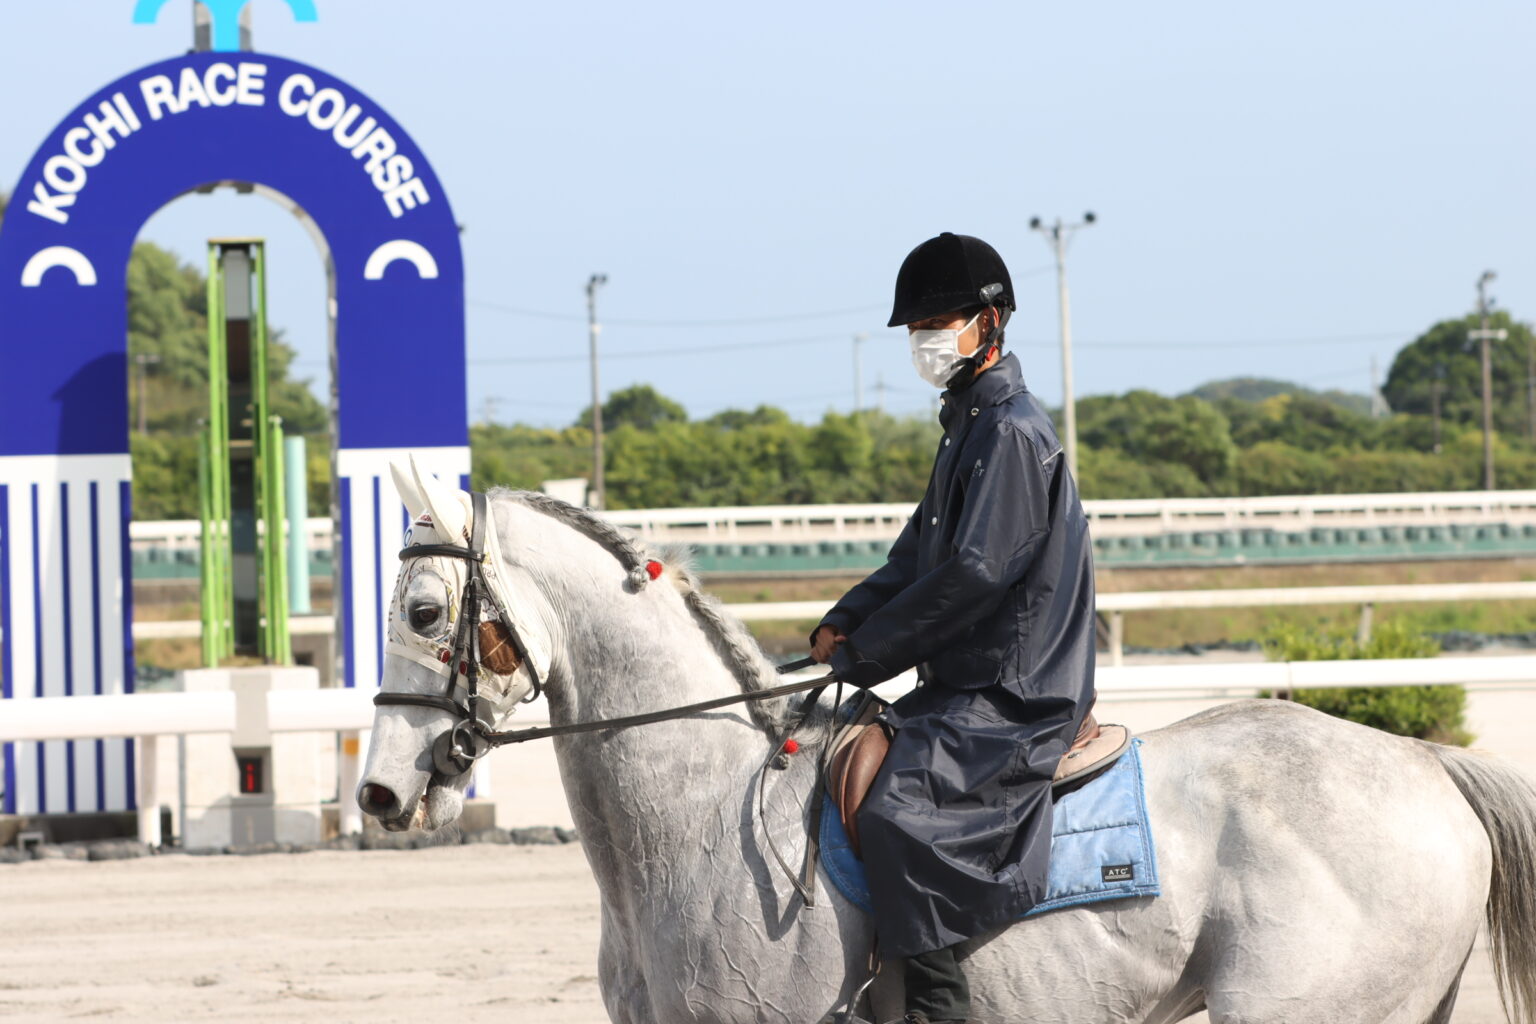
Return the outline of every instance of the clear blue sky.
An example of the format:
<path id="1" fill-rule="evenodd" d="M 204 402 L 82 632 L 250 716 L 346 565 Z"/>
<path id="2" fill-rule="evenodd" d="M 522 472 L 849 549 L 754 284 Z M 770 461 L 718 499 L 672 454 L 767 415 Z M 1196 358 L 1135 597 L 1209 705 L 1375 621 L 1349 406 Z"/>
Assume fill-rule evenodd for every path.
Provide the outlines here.
<path id="1" fill-rule="evenodd" d="M 430 156 L 465 229 L 472 412 L 506 421 L 566 424 L 588 400 L 583 288 L 590 272 L 605 272 L 603 389 L 649 381 L 697 414 L 769 402 L 805 419 L 853 405 L 851 335 L 864 330 L 866 402 L 882 377 L 893 412 L 928 409 L 932 393 L 909 369 L 904 333 L 884 328 L 894 271 L 913 244 L 946 229 L 991 240 L 1012 267 L 1020 306 L 1009 333 L 1033 389 L 1053 405 L 1061 396 L 1054 282 L 1044 241 L 1028 229 L 1029 217 L 1100 215 L 1070 251 L 1079 395 L 1147 387 L 1174 394 L 1212 378 L 1256 374 L 1364 392 L 1373 355 L 1384 373 L 1395 350 L 1430 323 L 1469 310 L 1478 273 L 1495 268 L 1498 301 L 1524 320 L 1536 316 L 1536 6 L 1528 1 L 1052 4 L 972 2 L 546 4 L 319 0 L 319 24 L 296 25 L 278 0 L 254 0 L 256 48 L 319 65 L 369 94 L 396 117 Z M 4 1 L 0 4 L 0 187 L 10 192 L 34 148 L 73 106 L 111 78 L 189 47 L 189 0 L 172 0 L 154 27 L 131 26 L 132 0 Z M 143 236 L 199 262 L 208 235 L 266 235 L 275 260 L 271 315 L 301 352 L 301 372 L 324 379 L 323 287 L 318 254 L 296 222 L 259 198 L 228 195 L 179 199 L 146 224 Z"/>

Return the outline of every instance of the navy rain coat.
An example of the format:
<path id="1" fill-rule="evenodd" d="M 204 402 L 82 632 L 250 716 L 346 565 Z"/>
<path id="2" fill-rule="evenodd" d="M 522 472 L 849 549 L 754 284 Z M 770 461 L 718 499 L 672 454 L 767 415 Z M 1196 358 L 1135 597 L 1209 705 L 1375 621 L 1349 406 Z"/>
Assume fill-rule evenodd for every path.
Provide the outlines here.
<path id="1" fill-rule="evenodd" d="M 1093 703 L 1095 602 L 1090 538 L 1084 513 L 1050 419 L 1025 386 L 1017 358 L 1010 353 L 961 391 L 945 392 L 940 419 L 944 431 L 927 493 L 880 569 L 846 594 L 823 620 L 849 637 L 830 661 L 837 677 L 860 686 L 873 686 L 916 665 L 921 685 L 889 708 L 883 718 L 895 730 L 890 752 L 859 814 L 859 828 L 883 956 L 905 957 L 955 944 L 1013 921 L 1043 899 L 1049 863 L 1052 773 Z"/>

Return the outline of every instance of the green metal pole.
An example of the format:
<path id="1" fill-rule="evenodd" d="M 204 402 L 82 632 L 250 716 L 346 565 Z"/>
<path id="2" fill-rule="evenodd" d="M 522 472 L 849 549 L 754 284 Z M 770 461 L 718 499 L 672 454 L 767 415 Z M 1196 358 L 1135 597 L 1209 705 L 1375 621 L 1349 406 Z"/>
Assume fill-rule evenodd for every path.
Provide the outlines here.
<path id="1" fill-rule="evenodd" d="M 268 373 L 269 369 L 264 242 L 249 242 L 253 283 L 251 310 L 251 397 L 252 439 L 255 446 L 257 507 L 262 526 L 260 537 L 260 603 L 265 616 L 260 629 L 261 653 L 270 662 L 285 664 L 291 662 L 285 544 L 283 535 L 284 505 L 283 441 L 280 418 L 270 414 Z"/>
<path id="2" fill-rule="evenodd" d="M 209 604 L 208 650 L 212 656 L 206 659 L 211 666 L 233 653 L 232 617 L 233 599 L 229 544 L 230 469 L 229 464 L 228 361 L 225 328 L 224 278 L 219 245 L 210 243 L 207 294 L 209 339 L 208 362 L 209 403 L 208 442 L 205 453 L 208 467 L 208 517 L 209 548 L 205 566 L 204 600 Z"/>
<path id="3" fill-rule="evenodd" d="M 307 528 L 307 459 L 305 438 L 301 435 L 284 438 L 285 498 L 288 535 L 287 560 L 289 606 L 291 613 L 307 615 L 311 613 L 310 574 Z"/>
<path id="4" fill-rule="evenodd" d="M 209 458 L 210 432 L 206 425 L 198 434 L 198 503 L 200 523 L 200 608 L 202 659 L 205 667 L 215 667 L 218 661 L 218 617 L 216 611 L 215 583 L 213 573 L 213 551 L 215 544 L 211 514 L 211 486 Z"/>
<path id="5" fill-rule="evenodd" d="M 273 662 L 286 664 L 291 661 L 286 570 L 286 553 L 283 535 L 284 485 L 282 431 L 280 417 L 273 416 L 268 419 L 263 439 L 264 448 L 261 469 L 264 529 L 262 562 L 264 570 L 263 588 L 266 614 L 266 657 Z"/>

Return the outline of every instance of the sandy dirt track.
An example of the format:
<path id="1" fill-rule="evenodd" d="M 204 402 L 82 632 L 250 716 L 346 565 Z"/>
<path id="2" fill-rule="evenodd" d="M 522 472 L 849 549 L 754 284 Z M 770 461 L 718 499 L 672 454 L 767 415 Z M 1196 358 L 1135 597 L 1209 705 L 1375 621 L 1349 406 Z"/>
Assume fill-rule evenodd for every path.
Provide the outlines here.
<path id="1" fill-rule="evenodd" d="M 596 988 L 597 895 L 580 848 L 477 845 L 408 852 L 366 852 L 200 858 L 179 856 L 101 863 L 48 861 L 0 867 L 0 1018 L 7 1022 L 100 1020 L 355 1022 L 361 1024 L 450 1019 L 457 1022 L 536 1021 L 542 1024 L 600 1024 L 608 1020 Z M 1495 1024 L 1502 1021 L 1486 955 L 1479 949 L 1468 971 L 1454 1024 Z"/>

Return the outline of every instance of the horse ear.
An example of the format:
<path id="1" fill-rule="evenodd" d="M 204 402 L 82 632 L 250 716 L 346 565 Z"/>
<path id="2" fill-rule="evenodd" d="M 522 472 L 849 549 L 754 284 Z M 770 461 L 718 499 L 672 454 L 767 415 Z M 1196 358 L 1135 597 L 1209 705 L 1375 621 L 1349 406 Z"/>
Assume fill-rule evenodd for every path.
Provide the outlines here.
<path id="1" fill-rule="evenodd" d="M 463 492 L 447 487 L 432 474 L 423 469 L 412 454 L 410 459 L 414 480 L 427 510 L 432 515 L 434 528 L 444 544 L 460 544 L 468 538 L 467 526 L 469 517 L 467 497 Z"/>
<path id="2" fill-rule="evenodd" d="M 391 461 L 390 466 L 391 474 L 397 493 L 412 519 L 425 510 L 426 504 L 412 477 L 411 470 L 397 462 Z"/>

